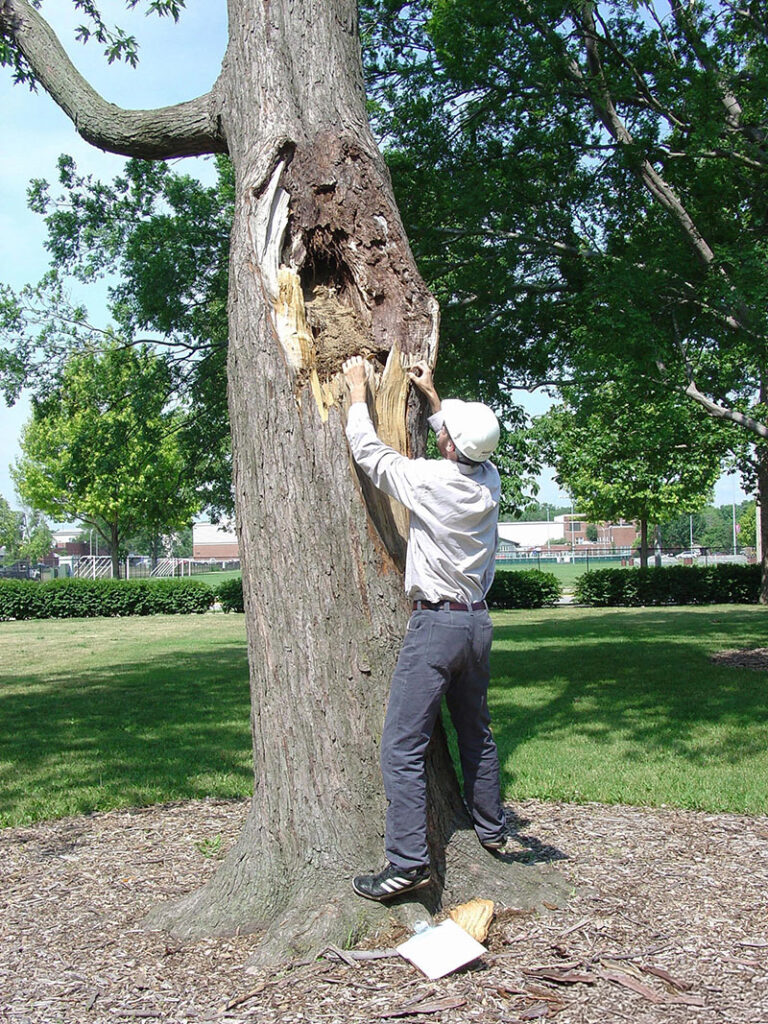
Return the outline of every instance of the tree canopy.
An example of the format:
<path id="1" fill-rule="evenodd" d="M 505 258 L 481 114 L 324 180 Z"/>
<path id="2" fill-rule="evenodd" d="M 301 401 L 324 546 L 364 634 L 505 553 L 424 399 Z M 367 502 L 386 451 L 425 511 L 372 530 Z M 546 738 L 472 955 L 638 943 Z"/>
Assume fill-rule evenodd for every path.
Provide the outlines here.
<path id="1" fill-rule="evenodd" d="M 123 344 L 146 342 L 164 355 L 178 410 L 178 443 L 205 505 L 214 516 L 232 511 L 230 438 L 226 396 L 227 304 L 227 266 L 233 183 L 230 163 L 218 157 L 218 183 L 208 188 L 191 176 L 174 172 L 164 163 L 128 160 L 124 172 L 109 184 L 80 173 L 69 156 L 60 159 L 56 194 L 42 178 L 30 186 L 30 207 L 45 218 L 52 268 L 40 283 L 17 291 L 0 285 L 0 331 L 10 343 L 0 354 L 0 386 L 9 402 L 14 400 L 23 386 L 42 398 L 57 385 L 70 354 L 119 338 Z M 68 299 L 67 280 L 71 279 L 87 285 L 107 276 L 112 282 L 107 295 L 114 324 L 106 328 L 92 324 L 84 306 Z"/>
<path id="2" fill-rule="evenodd" d="M 645 539 L 648 523 L 660 523 L 700 509 L 710 498 L 720 472 L 724 448 L 723 429 L 679 395 L 650 395 L 642 385 L 613 382 L 599 386 L 587 393 L 564 389 L 566 401 L 537 420 L 533 431 L 547 461 L 555 468 L 557 482 L 571 494 L 580 512 L 594 521 L 624 519 L 641 521 Z"/>
<path id="3" fill-rule="evenodd" d="M 630 373 L 687 396 L 760 440 L 763 414 L 759 391 L 767 337 L 761 320 L 767 290 L 761 208 L 766 164 L 760 141 L 767 71 L 762 24 L 750 6 L 636 4 L 433 0 L 366 0 L 361 5 L 367 83 L 374 125 L 384 143 L 401 211 L 421 270 L 442 304 L 441 379 L 459 394 L 481 394 L 518 426 L 514 388 L 579 382 L 590 386 Z M 209 496 L 214 512 L 227 508 L 228 442 L 223 380 L 227 238 L 233 191 L 230 168 L 222 161 L 214 190 L 152 163 L 132 162 L 112 185 L 91 181 L 62 160 L 59 199 L 40 181 L 33 186 L 32 203 L 48 220 L 50 249 L 57 274 L 45 284 L 55 299 L 43 306 L 63 309 L 60 274 L 71 273 L 83 281 L 110 270 L 121 278 L 112 295 L 118 330 L 129 340 L 142 331 L 158 331 L 186 366 L 196 414 L 187 449 L 199 453 L 200 474 L 213 480 Z M 34 343 L 4 356 L 0 378 L 10 389 L 35 378 L 29 352 L 43 352 L 39 331 Z M 31 326 L 39 290 L 0 301 L 5 332 Z M 69 336 L 83 311 L 73 310 L 57 332 L 46 326 L 48 346 Z M 118 38 L 97 18 L 90 30 L 108 46 Z M 149 8 L 177 17 L 182 4 Z M 509 460 L 519 466 L 527 457 L 518 444 Z M 746 445 L 739 448 L 747 471 Z"/>
<path id="4" fill-rule="evenodd" d="M 0 547 L 4 548 L 7 556 L 17 557 L 23 538 L 23 517 L 21 513 L 12 509 L 6 499 L 0 494 Z"/>
<path id="5" fill-rule="evenodd" d="M 32 418 L 24 429 L 21 440 L 22 455 L 12 473 L 21 497 L 56 520 L 78 519 L 94 527 L 110 546 L 116 575 L 123 539 L 141 527 L 154 528 L 156 532 L 169 532 L 188 523 L 200 505 L 177 442 L 177 414 L 167 406 L 171 374 L 165 362 L 145 348 L 120 346 L 114 343 L 99 351 L 82 352 L 68 358 L 56 388 L 35 404 Z"/>
<path id="6" fill-rule="evenodd" d="M 394 182 L 417 255 L 443 305 L 443 353 L 459 377 L 474 370 L 467 348 L 480 350 L 484 380 L 517 383 L 603 382 L 630 371 L 696 401 L 710 414 L 740 425 L 758 442 L 767 434 L 761 388 L 765 364 L 768 285 L 765 243 L 768 101 L 768 51 L 765 20 L 758 3 L 587 3 L 437 0 L 406 3 L 372 0 L 364 5 L 370 44 L 366 52 L 376 122 L 389 150 Z"/>

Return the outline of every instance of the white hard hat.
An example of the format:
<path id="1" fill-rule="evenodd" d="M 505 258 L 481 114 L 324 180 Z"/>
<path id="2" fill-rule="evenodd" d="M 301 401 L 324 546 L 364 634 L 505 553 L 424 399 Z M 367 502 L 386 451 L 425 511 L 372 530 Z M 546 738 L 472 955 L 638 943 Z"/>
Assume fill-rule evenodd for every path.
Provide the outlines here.
<path id="1" fill-rule="evenodd" d="M 477 402 L 466 402 L 456 399 L 445 399 L 441 404 L 445 426 L 455 446 L 460 453 L 471 460 L 480 463 L 490 458 L 497 446 L 500 434 L 499 423 L 494 413 L 487 405 Z"/>

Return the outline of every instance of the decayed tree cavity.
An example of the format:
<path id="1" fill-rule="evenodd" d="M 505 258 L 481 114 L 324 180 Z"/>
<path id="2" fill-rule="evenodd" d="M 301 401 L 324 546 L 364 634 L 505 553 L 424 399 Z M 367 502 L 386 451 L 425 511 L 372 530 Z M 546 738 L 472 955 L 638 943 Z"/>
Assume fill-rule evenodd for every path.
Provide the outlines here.
<path id="1" fill-rule="evenodd" d="M 188 130 L 164 110 L 165 143 L 137 128 L 135 144 L 89 123 L 89 138 L 105 148 L 157 157 L 201 149 L 201 132 L 213 152 L 225 143 L 235 168 L 236 194 L 230 265 L 229 401 L 233 436 L 234 486 L 245 595 L 252 699 L 254 798 L 242 837 L 210 884 L 180 902 L 157 908 L 148 922 L 183 936 L 261 929 L 264 959 L 350 939 L 386 919 L 391 912 L 352 895 L 350 876 L 382 861 L 384 809 L 377 753 L 389 683 L 407 616 L 402 579 L 407 521 L 404 513 L 357 476 L 346 447 L 340 365 L 352 351 L 370 355 L 373 377 L 373 417 L 382 438 L 408 454 L 421 453 L 425 431 L 424 409 L 408 388 L 405 367 L 418 358 L 436 361 L 438 309 L 416 270 L 392 195 L 389 176 L 367 126 L 354 1 L 343 0 L 229 0 L 230 39 L 220 78 L 203 103 L 207 116 Z M 474 895 L 524 907 L 558 892 L 556 878 L 516 864 L 502 865 L 480 850 L 468 823 L 442 732 L 438 730 L 428 753 L 430 842 L 439 881 L 398 909 L 419 914 Z M 62 59 L 49 47 L 36 50 L 40 19 L 25 0 L 2 0 L 0 28 L 33 66 Z M 73 101 L 66 86 L 72 74 L 62 63 L 55 74 L 41 66 L 40 80 L 80 126 L 92 99 L 86 92 Z"/>

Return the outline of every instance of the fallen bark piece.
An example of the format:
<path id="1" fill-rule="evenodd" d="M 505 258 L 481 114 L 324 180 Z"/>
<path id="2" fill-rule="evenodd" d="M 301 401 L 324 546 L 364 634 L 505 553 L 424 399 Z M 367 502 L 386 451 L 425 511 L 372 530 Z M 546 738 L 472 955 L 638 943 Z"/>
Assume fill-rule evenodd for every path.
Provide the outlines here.
<path id="1" fill-rule="evenodd" d="M 537 1000 L 549 1003 L 554 1007 L 561 1009 L 566 1005 L 558 992 L 541 985 L 531 983 L 527 985 L 525 993 L 527 998 L 533 997 Z"/>
<path id="2" fill-rule="evenodd" d="M 452 920 L 471 935 L 477 942 L 484 943 L 487 937 L 491 922 L 494 915 L 494 901 L 483 899 L 475 899 L 459 906 L 450 911 L 449 916 Z"/>
<path id="3" fill-rule="evenodd" d="M 597 973 L 600 978 L 630 989 L 655 1004 L 659 1004 L 667 1002 L 666 997 L 657 992 L 630 975 L 618 970 L 613 970 L 601 969 Z"/>
<path id="4" fill-rule="evenodd" d="M 220 1013 L 224 1013 L 240 1005 L 261 994 L 267 987 L 267 983 L 263 982 L 254 988 L 243 994 L 232 999 L 225 1004 Z"/>
<path id="5" fill-rule="evenodd" d="M 707 1006 L 706 1000 L 700 996 L 681 993 L 667 998 L 666 1002 L 671 1005 L 683 1005 L 701 1007 Z"/>
<path id="6" fill-rule="evenodd" d="M 499 986 L 498 986 L 496 990 L 499 995 L 505 998 L 509 998 L 519 996 L 526 995 L 528 991 L 524 988 L 514 988 L 504 984 Z"/>
<path id="7" fill-rule="evenodd" d="M 523 969 L 523 973 L 528 976 L 561 984 L 594 984 L 596 979 L 594 974 L 576 971 L 571 967 L 552 966 L 539 968 Z"/>
<path id="8" fill-rule="evenodd" d="M 690 991 L 692 984 L 674 977 L 666 970 L 657 966 L 641 964 L 640 969 L 644 972 L 659 978 L 678 991 Z"/>
<path id="9" fill-rule="evenodd" d="M 330 944 L 318 955 L 324 957 L 329 953 L 341 960 L 350 967 L 356 968 L 359 966 L 356 960 L 350 952 L 346 951 L 335 945 Z"/>
<path id="10" fill-rule="evenodd" d="M 700 1006 L 701 1007 L 706 1005 L 704 998 L 699 996 L 686 994 L 682 992 L 669 995 L 658 992 L 628 973 L 623 968 L 619 970 L 602 969 L 597 972 L 598 976 L 632 990 L 655 1004 Z"/>
<path id="11" fill-rule="evenodd" d="M 457 1009 L 466 1005 L 467 1000 L 460 997 L 443 997 L 445 998 L 411 1001 L 395 1009 L 377 1014 L 378 1019 L 386 1019 L 410 1016 L 434 1014 L 449 1010 Z"/>
<path id="12" fill-rule="evenodd" d="M 584 918 L 575 924 L 564 930 L 559 933 L 559 937 L 563 938 L 583 928 L 591 923 L 589 918 Z"/>
<path id="13" fill-rule="evenodd" d="M 549 1016 L 550 1012 L 550 1008 L 548 1004 L 544 1002 L 538 1002 L 519 1014 L 519 1020 L 537 1020 Z"/>
<path id="14" fill-rule="evenodd" d="M 603 968 L 609 971 L 615 971 L 633 977 L 642 983 L 643 980 L 643 974 L 639 967 L 632 963 L 625 960 L 620 961 L 606 957 L 600 957 L 600 964 Z"/>

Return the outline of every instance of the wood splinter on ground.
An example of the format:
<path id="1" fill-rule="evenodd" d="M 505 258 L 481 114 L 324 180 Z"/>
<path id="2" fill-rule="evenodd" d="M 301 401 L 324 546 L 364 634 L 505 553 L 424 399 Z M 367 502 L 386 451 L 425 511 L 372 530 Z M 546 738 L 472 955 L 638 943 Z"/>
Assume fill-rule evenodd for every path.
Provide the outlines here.
<path id="1" fill-rule="evenodd" d="M 494 913 L 494 901 L 483 899 L 475 899 L 459 906 L 450 911 L 449 915 L 452 920 L 467 932 L 477 941 L 481 943 L 485 943 Z"/>

